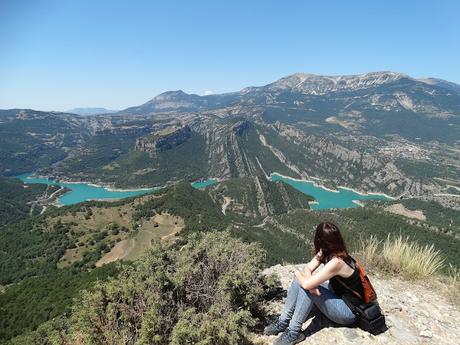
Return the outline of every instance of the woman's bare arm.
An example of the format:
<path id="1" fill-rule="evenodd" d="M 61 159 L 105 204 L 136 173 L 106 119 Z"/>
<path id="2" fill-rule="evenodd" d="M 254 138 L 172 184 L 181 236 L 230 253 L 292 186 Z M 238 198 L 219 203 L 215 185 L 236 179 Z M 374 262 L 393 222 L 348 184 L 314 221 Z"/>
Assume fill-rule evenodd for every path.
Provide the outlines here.
<path id="1" fill-rule="evenodd" d="M 306 290 L 311 290 L 316 288 L 324 282 L 337 275 L 344 263 L 343 261 L 337 258 L 333 258 L 327 263 L 321 271 L 314 275 L 310 275 L 300 272 L 301 271 L 296 272 L 296 277 L 300 286 Z"/>
<path id="2" fill-rule="evenodd" d="M 311 277 L 313 272 L 318 268 L 321 263 L 320 262 L 318 258 L 318 256 L 316 256 L 312 258 L 312 259 L 306 266 L 304 270 L 304 276 L 309 277 Z M 317 287 L 309 290 L 310 292 L 319 296 L 320 294 L 320 292 L 318 288 Z"/>
<path id="3" fill-rule="evenodd" d="M 314 256 L 311 261 L 307 264 L 304 270 L 304 273 L 308 275 L 311 275 L 319 266 L 321 264 L 317 256 Z"/>

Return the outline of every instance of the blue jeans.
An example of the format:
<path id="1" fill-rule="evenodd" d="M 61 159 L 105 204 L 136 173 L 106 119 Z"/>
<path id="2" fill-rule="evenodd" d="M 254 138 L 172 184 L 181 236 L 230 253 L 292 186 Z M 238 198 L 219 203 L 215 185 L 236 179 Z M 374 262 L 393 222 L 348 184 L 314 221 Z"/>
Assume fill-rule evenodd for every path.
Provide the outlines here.
<path id="1" fill-rule="evenodd" d="M 287 325 L 290 332 L 296 334 L 300 333 L 302 327 L 314 305 L 329 319 L 334 322 L 343 325 L 351 325 L 356 321 L 356 317 L 344 301 L 331 290 L 325 286 L 319 285 L 320 296 L 315 295 L 301 288 L 294 275 L 293 280 L 289 289 L 283 311 L 279 319 L 280 322 Z"/>

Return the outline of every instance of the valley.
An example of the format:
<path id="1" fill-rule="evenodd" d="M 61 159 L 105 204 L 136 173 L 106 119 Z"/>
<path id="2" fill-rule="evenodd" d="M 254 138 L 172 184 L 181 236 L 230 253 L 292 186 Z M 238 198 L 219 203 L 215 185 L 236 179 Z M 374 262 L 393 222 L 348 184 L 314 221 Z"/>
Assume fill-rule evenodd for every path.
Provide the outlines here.
<path id="1" fill-rule="evenodd" d="M 0 0 L 0 248 L 0 345 L 317 345 L 321 344 L 354 345 L 452 345 L 458 342 L 460 307 L 460 23 L 460 1 L 425 0 L 421 3 L 394 1 L 327 2 L 317 1 L 32 1 Z"/>
<path id="2" fill-rule="evenodd" d="M 164 186 L 184 179 L 191 181 L 212 176 L 220 179 L 274 173 L 307 180 L 320 179 L 324 185 L 333 189 L 344 186 L 364 192 L 385 193 L 394 197 L 429 197 L 438 194 L 449 194 L 449 185 L 455 182 L 460 173 L 459 151 L 460 147 L 460 96 L 452 90 L 393 72 L 377 72 L 363 75 L 334 77 L 294 74 L 262 87 L 250 87 L 234 93 L 206 96 L 191 95 L 178 91 L 164 93 L 141 106 L 126 109 L 109 115 L 84 116 L 23 110 L 0 111 L 0 130 L 3 134 L 1 169 L 6 176 L 31 171 L 50 178 L 76 182 L 85 181 L 126 189 Z M 41 154 L 40 165 L 27 163 L 27 156 Z M 15 139 L 28 144 L 20 149 Z"/>
<path id="3" fill-rule="evenodd" d="M 303 263 L 310 257 L 315 226 L 326 219 L 338 223 L 352 252 L 360 251 L 361 240 L 373 238 L 379 241 L 399 235 L 440 252 L 444 261 L 443 274 L 459 267 L 460 229 L 460 93 L 438 81 L 424 81 L 395 72 L 377 72 L 352 76 L 321 76 L 297 73 L 261 87 L 248 87 L 237 92 L 200 96 L 178 91 L 166 92 L 141 105 L 116 112 L 84 116 L 76 114 L 22 109 L 0 110 L 0 244 L 0 312 L 7 317 L 0 319 L 0 342 L 36 335 L 38 330 L 75 311 L 72 301 L 84 290 L 119 279 L 118 273 L 129 274 L 152 259 L 156 265 L 163 260 L 179 260 L 187 274 L 194 269 L 180 251 L 204 236 L 227 236 L 263 251 L 263 267 L 287 263 Z M 164 277 L 148 271 L 168 287 L 178 282 L 162 281 Z"/>

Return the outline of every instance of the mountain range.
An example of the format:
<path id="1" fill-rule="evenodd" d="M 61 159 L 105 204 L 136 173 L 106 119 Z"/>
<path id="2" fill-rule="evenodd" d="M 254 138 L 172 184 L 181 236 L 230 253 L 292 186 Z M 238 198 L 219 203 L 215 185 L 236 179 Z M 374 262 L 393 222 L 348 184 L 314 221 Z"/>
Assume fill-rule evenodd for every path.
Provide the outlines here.
<path id="1" fill-rule="evenodd" d="M 80 115 L 88 116 L 106 114 L 116 113 L 118 111 L 116 110 L 112 110 L 104 108 L 96 107 L 97 108 L 91 107 L 85 107 L 81 108 L 74 108 L 66 111 L 69 113 Z"/>
<path id="2" fill-rule="evenodd" d="M 335 187 L 343 185 L 363 191 L 388 193 L 394 196 L 451 194 L 451 186 L 458 187 L 460 135 L 460 85 L 435 78 L 416 79 L 399 72 L 373 72 L 368 74 L 345 76 L 323 76 L 301 73 L 290 75 L 264 86 L 245 88 L 237 92 L 200 96 L 179 90 L 162 93 L 146 103 L 110 114 L 85 117 L 72 114 L 15 109 L 0 111 L 1 155 L 0 168 L 3 174 L 9 175 L 32 171 L 59 178 L 90 181 L 124 187 L 162 185 L 185 179 L 190 180 L 211 176 L 222 178 L 251 176 L 276 172 L 297 178 L 320 179 L 324 185 Z M 159 141 L 164 149 L 151 150 Z"/>
<path id="3" fill-rule="evenodd" d="M 238 92 L 200 96 L 186 93 L 181 90 L 162 93 L 151 100 L 139 106 L 127 108 L 118 114 L 146 114 L 154 112 L 175 111 L 207 111 L 219 108 L 256 105 L 292 107 L 309 111 L 319 111 L 318 106 L 328 106 L 320 103 L 328 102 L 343 111 L 363 110 L 362 108 L 387 111 L 400 111 L 409 110 L 438 116 L 458 114 L 460 85 L 439 79 L 432 78 L 422 79 L 416 79 L 404 74 L 391 72 L 374 72 L 360 75 L 324 76 L 302 73 L 293 74 L 261 87 L 247 87 Z"/>

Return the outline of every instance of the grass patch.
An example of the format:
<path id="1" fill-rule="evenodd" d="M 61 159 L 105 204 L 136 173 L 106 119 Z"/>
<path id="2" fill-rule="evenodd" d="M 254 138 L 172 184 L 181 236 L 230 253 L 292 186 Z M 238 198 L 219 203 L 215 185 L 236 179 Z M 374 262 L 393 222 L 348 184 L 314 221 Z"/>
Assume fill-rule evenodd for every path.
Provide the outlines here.
<path id="1" fill-rule="evenodd" d="M 361 240 L 361 249 L 359 254 L 364 257 L 366 261 L 386 271 L 402 274 L 407 279 L 422 279 L 433 275 L 440 272 L 444 266 L 445 258 L 441 255 L 440 251 L 436 250 L 433 245 L 421 245 L 408 237 L 388 235 L 385 241 L 379 241 L 374 235 L 365 240 Z"/>
<path id="2" fill-rule="evenodd" d="M 446 284 L 447 288 L 447 295 L 450 301 L 460 307 L 460 269 L 457 267 L 450 265 L 449 265 Z"/>

